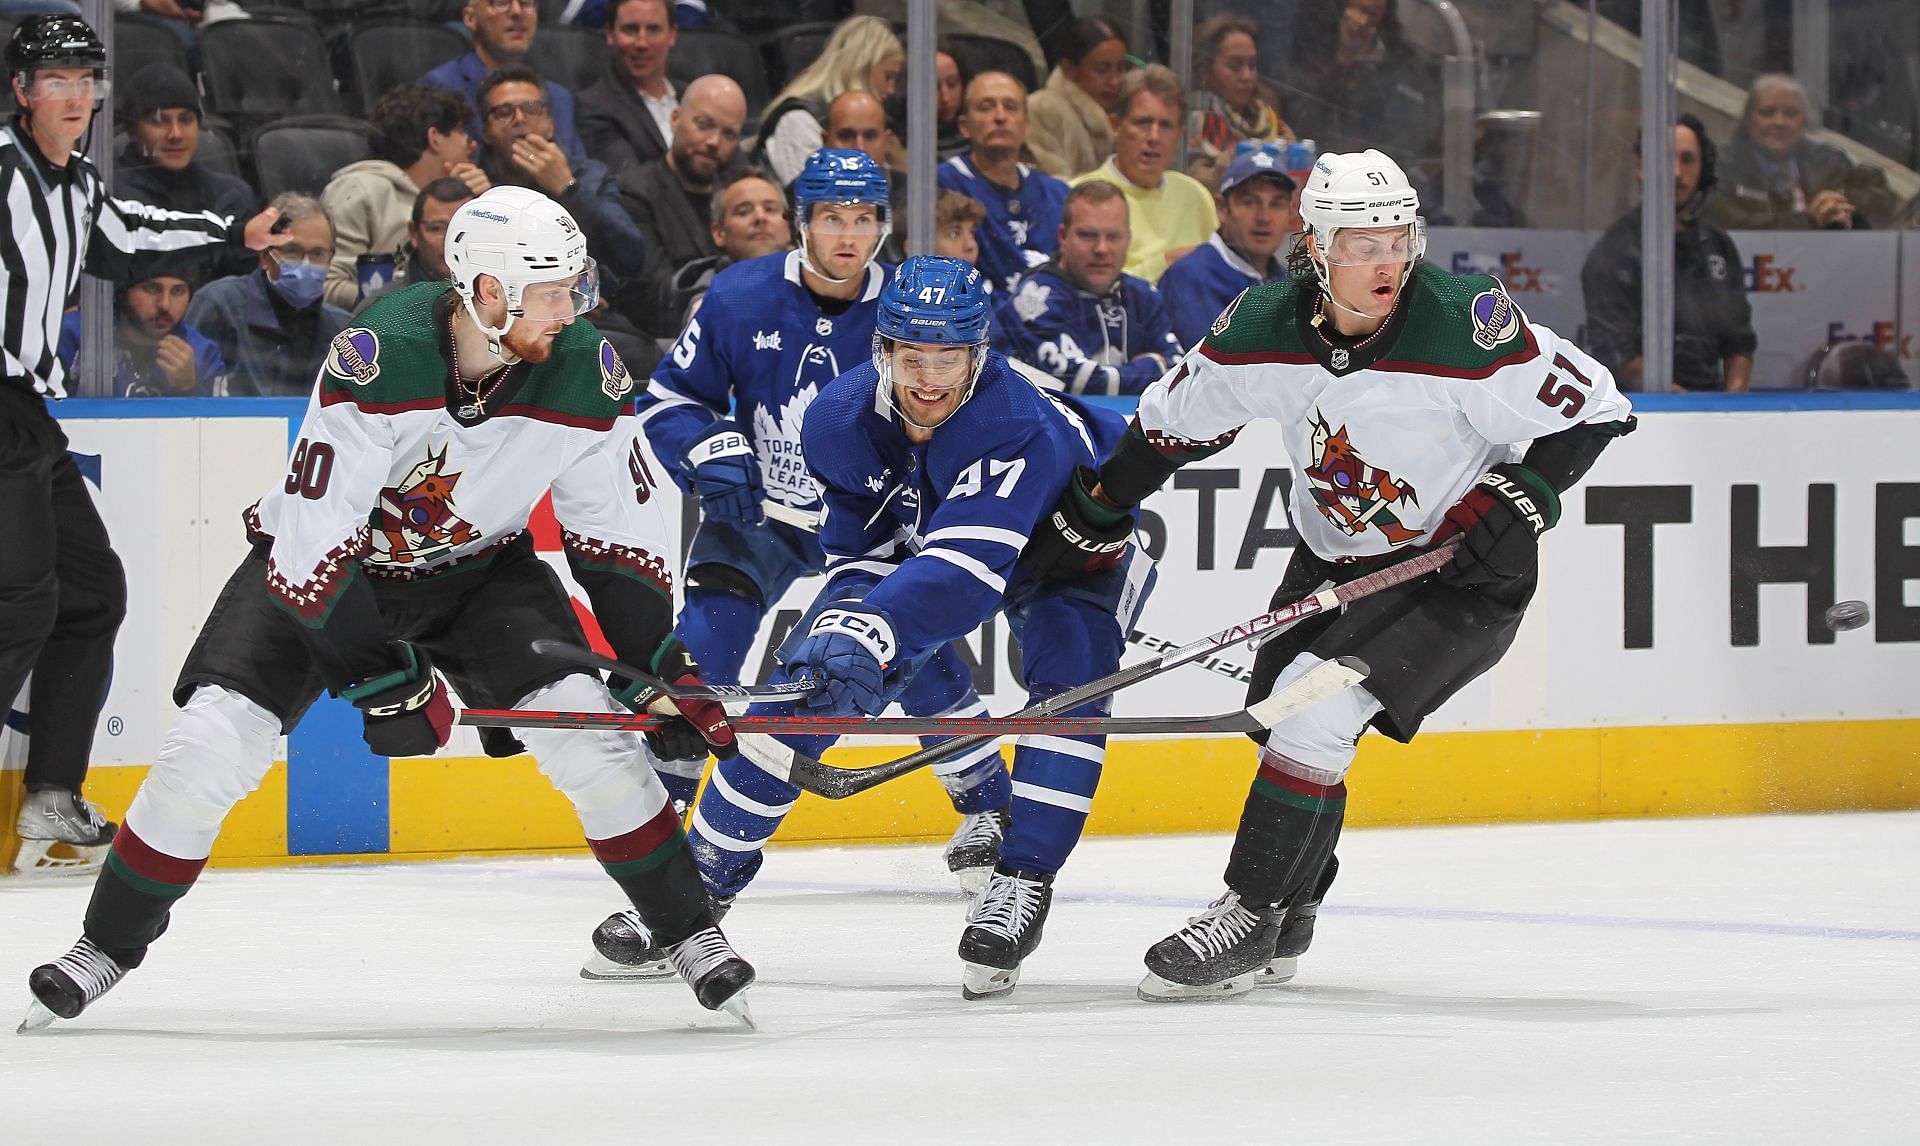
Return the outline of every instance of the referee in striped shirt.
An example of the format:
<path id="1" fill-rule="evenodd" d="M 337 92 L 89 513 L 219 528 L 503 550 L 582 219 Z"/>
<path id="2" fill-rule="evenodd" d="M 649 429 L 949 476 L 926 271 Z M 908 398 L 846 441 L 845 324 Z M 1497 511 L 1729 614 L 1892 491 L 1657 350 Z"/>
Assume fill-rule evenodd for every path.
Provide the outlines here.
<path id="1" fill-rule="evenodd" d="M 167 251 L 234 241 L 259 251 L 291 237 L 271 233 L 278 213 L 269 210 L 243 223 L 210 213 L 186 214 L 108 197 L 101 176 L 77 149 L 108 90 L 106 49 L 91 28 L 77 16 L 32 16 L 17 27 L 5 52 L 15 112 L 0 134 L 0 381 L 0 713 L 12 704 L 29 674 L 31 735 L 18 833 L 23 841 L 21 866 L 58 866 L 47 855 L 55 843 L 94 848 L 110 842 L 113 829 L 80 794 L 100 707 L 105 698 L 114 639 L 125 612 L 126 584 L 121 564 L 47 401 L 66 396 L 66 372 L 55 353 L 64 310 L 74 298 L 82 269 L 116 281 L 124 278 L 135 251 Z"/>

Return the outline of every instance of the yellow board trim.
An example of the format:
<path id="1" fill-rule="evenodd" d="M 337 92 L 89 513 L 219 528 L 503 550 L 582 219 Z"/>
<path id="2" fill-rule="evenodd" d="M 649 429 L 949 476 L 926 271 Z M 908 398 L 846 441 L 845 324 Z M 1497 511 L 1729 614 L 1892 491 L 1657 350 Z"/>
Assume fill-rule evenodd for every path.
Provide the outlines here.
<path id="1" fill-rule="evenodd" d="M 1349 779 L 1348 826 L 1357 827 L 1637 817 L 1920 808 L 1920 719 L 1424 734 L 1408 746 L 1369 736 Z M 583 851 L 573 810 L 526 758 L 403 759 L 390 765 L 390 854 L 287 858 L 285 765 L 277 763 L 260 790 L 234 809 L 213 852 L 216 864 L 272 864 Z M 1114 744 L 1088 826 L 1089 833 L 1124 835 L 1231 831 L 1236 824 L 1254 767 L 1254 747 L 1242 737 Z M 845 801 L 800 800 L 775 839 L 783 844 L 944 840 L 958 820 L 936 779 L 924 772 Z M 114 819 L 123 814 L 146 769 L 95 768 L 87 791 Z M 897 756 L 897 746 L 839 750 L 834 761 L 857 766 Z M 17 776 L 0 799 L 8 830 L 19 798 Z M 0 848 L 10 865 L 11 839 Z"/>

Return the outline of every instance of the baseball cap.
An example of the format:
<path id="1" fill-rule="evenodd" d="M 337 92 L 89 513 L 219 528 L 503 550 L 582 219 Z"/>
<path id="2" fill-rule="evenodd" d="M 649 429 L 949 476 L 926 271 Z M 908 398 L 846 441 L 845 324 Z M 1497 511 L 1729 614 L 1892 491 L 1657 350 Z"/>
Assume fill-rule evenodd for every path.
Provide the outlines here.
<path id="1" fill-rule="evenodd" d="M 1296 181 L 1285 171 L 1285 159 L 1279 148 L 1271 145 L 1243 145 L 1237 150 L 1220 181 L 1219 190 L 1223 195 L 1251 178 L 1266 177 L 1276 180 L 1288 193 L 1296 189 Z"/>

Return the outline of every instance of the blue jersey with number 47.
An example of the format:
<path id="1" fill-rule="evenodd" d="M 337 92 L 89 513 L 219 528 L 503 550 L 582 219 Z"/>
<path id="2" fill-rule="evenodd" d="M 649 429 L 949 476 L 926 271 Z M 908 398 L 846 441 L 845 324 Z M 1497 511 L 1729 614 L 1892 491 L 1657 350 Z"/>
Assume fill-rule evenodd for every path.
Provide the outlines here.
<path id="1" fill-rule="evenodd" d="M 820 533 L 830 580 L 823 596 L 844 588 L 842 577 L 870 582 L 861 599 L 890 613 L 903 649 L 920 650 L 964 636 L 999 608 L 1010 583 L 1027 576 L 1017 560 L 1033 528 L 1056 504 L 1077 465 L 1097 466 L 1127 433 L 1122 416 L 1041 388 L 996 352 L 991 352 L 972 396 L 921 446 L 910 442 L 879 389 L 878 372 L 870 361 L 834 380 L 813 403 L 803 430 L 805 456 L 820 485 L 828 511 Z"/>
<path id="2" fill-rule="evenodd" d="M 758 257 L 728 267 L 715 276 L 701 306 L 657 368 L 638 406 L 650 444 L 684 490 L 679 464 L 692 441 L 717 419 L 733 416 L 755 449 L 768 498 L 801 509 L 817 508 L 819 492 L 801 456 L 801 425 L 822 387 L 842 373 L 871 358 L 878 294 L 889 270 L 880 264 L 869 265 L 861 295 L 836 313 L 827 311 L 803 283 L 798 250 Z"/>

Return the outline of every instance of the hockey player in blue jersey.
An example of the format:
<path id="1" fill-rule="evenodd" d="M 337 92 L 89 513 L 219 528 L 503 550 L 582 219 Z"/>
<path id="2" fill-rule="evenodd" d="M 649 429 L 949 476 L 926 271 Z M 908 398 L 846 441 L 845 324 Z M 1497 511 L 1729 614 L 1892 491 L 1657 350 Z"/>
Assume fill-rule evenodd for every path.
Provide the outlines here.
<path id="1" fill-rule="evenodd" d="M 1028 131 L 1027 93 L 1020 81 L 1005 72 L 989 71 L 975 76 L 966 88 L 958 125 L 970 144 L 969 150 L 942 163 L 936 172 L 939 187 L 964 194 L 983 204 L 987 216 L 974 230 L 980 248 L 975 262 L 996 290 L 1007 290 L 1022 273 L 1046 261 L 1057 249 L 1062 209 L 1069 190 L 1067 183 L 1019 161 Z"/>
<path id="2" fill-rule="evenodd" d="M 1037 580 L 1019 565 L 1029 534 L 1066 488 L 1077 467 L 1096 466 L 1126 433 L 1121 417 L 1043 390 L 987 346 L 988 300 L 982 273 L 956 259 L 910 257 L 882 292 L 872 360 L 833 381 L 812 404 L 803 431 L 803 453 L 828 507 L 820 538 L 828 560 L 829 582 L 780 650 L 781 679 L 812 678 L 816 687 L 797 702 L 763 703 L 753 711 L 778 711 L 790 704 L 821 715 L 878 714 L 913 684 L 932 655 L 1000 610 L 1022 642 L 1028 696 L 1035 702 L 1117 670 L 1127 632 L 1152 583 L 1151 560 L 1130 545 L 1116 566 L 1067 582 Z M 1012 814 L 997 867 L 969 913 L 959 947 L 967 999 L 1011 991 L 1042 933 L 1054 879 L 1079 837 L 1102 769 L 1104 737 L 1027 736 L 1014 754 Z M 742 890 L 761 867 L 761 849 L 799 795 L 799 788 L 760 769 L 742 755 L 722 762 L 700 801 L 689 840 L 710 890 L 723 905 Z M 823 753 L 832 737 L 788 738 L 800 752 Z M 1105 713 L 1104 701 L 1070 710 L 1079 716 Z"/>
<path id="3" fill-rule="evenodd" d="M 1169 310 L 1174 332 L 1184 346 L 1198 346 L 1217 317 L 1249 286 L 1286 279 L 1288 270 L 1279 250 L 1303 227 L 1294 199 L 1298 185 L 1286 172 L 1276 146 L 1241 144 L 1222 178 L 1216 200 L 1220 224 L 1213 237 L 1173 263 L 1157 285 Z"/>
<path id="4" fill-rule="evenodd" d="M 1128 200 L 1116 186 L 1097 179 L 1074 188 L 1067 199 L 1059 234 L 1059 256 L 1021 278 L 1013 289 L 997 295 L 996 336 L 1004 354 L 1056 377 L 1070 394 L 1139 394 L 1183 354 L 1160 293 L 1148 282 L 1123 272 L 1130 240 Z"/>
<path id="5" fill-rule="evenodd" d="M 887 174 L 863 151 L 823 149 L 810 156 L 795 184 L 798 249 L 739 262 L 715 275 L 705 301 L 654 374 L 639 408 L 651 446 L 685 492 L 698 496 L 703 514 L 688 557 L 685 598 L 676 631 L 711 682 L 735 684 L 767 610 L 800 577 L 821 572 L 824 560 L 818 535 L 792 520 L 817 517 L 821 504 L 818 487 L 801 459 L 802 420 L 822 386 L 871 355 L 876 308 L 887 268 L 874 261 L 890 230 Z M 995 744 L 986 744 L 935 768 L 962 819 L 946 850 L 948 865 L 969 888 L 983 883 L 996 858 L 1010 798 L 1006 769 Z M 665 978 L 673 969 L 628 910 L 608 918 L 593 935 L 596 954 L 581 971 L 588 978 Z M 985 714 L 966 661 L 950 646 L 941 648 L 901 701 L 907 713 L 928 716 Z M 661 761 L 660 775 L 677 802 L 691 803 L 705 760 Z"/>

